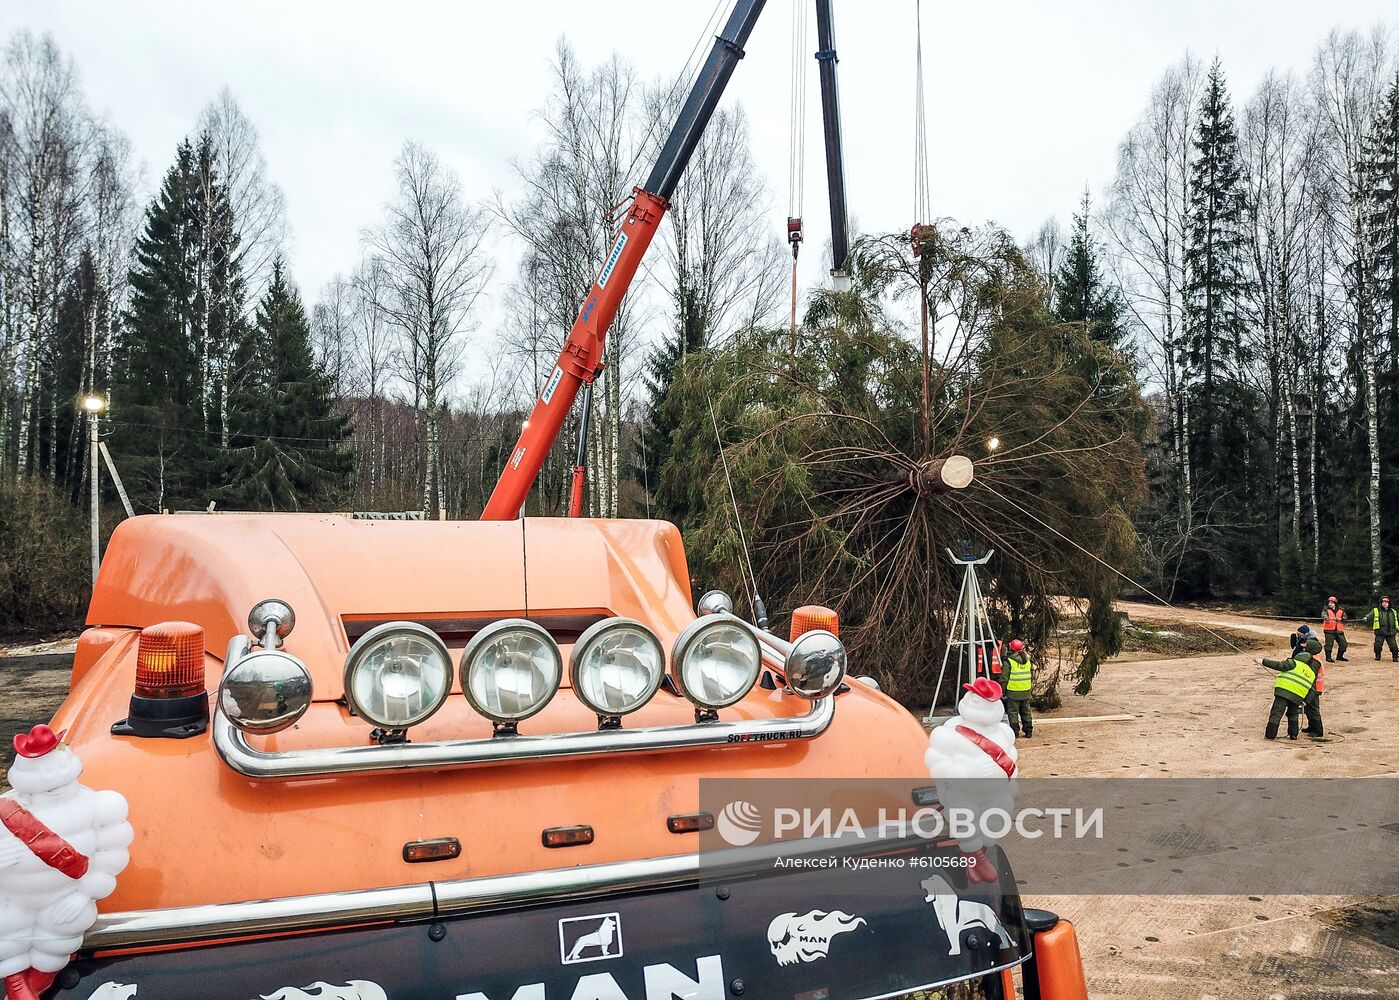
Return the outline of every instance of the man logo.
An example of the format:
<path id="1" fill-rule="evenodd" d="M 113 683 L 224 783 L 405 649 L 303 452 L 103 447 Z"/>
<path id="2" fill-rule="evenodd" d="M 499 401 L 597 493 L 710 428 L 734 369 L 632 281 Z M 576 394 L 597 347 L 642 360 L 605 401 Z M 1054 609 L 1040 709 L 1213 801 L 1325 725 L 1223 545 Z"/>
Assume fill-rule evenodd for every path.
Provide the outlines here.
<path id="1" fill-rule="evenodd" d="M 304 988 L 286 987 L 262 996 L 261 1000 L 388 1000 L 387 995 L 383 988 L 370 981 L 350 980 L 343 986 L 336 986 L 321 980 Z"/>
<path id="2" fill-rule="evenodd" d="M 716 820 L 716 827 L 722 838 L 731 846 L 742 847 L 750 845 L 758 839 L 761 831 L 761 813 L 753 804 L 743 800 L 737 800 L 725 805 Z"/>
<path id="3" fill-rule="evenodd" d="M 608 913 L 576 918 L 568 918 L 559 920 L 560 953 L 562 965 L 579 964 L 623 956 L 623 950 L 619 913 Z"/>
<path id="4" fill-rule="evenodd" d="M 800 916 L 793 912 L 781 914 L 771 921 L 768 930 L 769 947 L 780 966 L 788 966 L 799 963 L 809 963 L 827 957 L 833 938 L 867 925 L 864 918 L 851 915 L 839 910 L 829 912 L 813 910 Z"/>

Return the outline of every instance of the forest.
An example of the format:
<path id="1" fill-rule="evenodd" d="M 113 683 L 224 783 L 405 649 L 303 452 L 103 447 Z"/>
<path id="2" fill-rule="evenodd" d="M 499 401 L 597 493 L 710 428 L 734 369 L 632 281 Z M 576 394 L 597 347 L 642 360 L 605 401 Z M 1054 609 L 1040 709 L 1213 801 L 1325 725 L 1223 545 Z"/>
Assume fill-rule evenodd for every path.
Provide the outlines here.
<path id="1" fill-rule="evenodd" d="M 1399 581 L 1399 42 L 1387 28 L 1332 31 L 1307 66 L 1274 69 L 1247 95 L 1231 91 L 1226 60 L 1185 56 L 1162 71 L 1118 145 L 1114 177 L 1089 179 L 1032 234 L 941 215 L 924 179 L 911 232 L 855 234 L 849 291 L 822 285 L 791 301 L 792 255 L 764 209 L 774 193 L 755 162 L 743 107 L 721 106 L 677 191 L 650 263 L 611 329 L 588 442 L 589 515 L 666 517 L 685 528 L 695 585 L 719 584 L 785 608 L 839 594 L 849 640 L 900 698 L 925 700 L 957 577 L 943 551 L 966 541 L 1001 553 L 987 590 L 1000 622 L 1042 648 L 1060 640 L 1061 595 L 1080 603 L 1088 618 L 1069 679 L 1082 692 L 1122 638 L 1110 602 L 1125 588 L 1169 599 L 1249 599 L 1300 613 L 1335 591 L 1358 606 Z M 52 38 L 21 32 L 4 41 L 0 96 L 0 629 L 26 629 L 77 615 L 86 599 L 85 525 L 90 427 L 76 401 L 95 393 L 107 402 L 98 424 L 135 510 L 419 511 L 428 518 L 478 516 L 610 244 L 632 187 L 677 112 L 681 81 L 645 81 L 622 56 L 584 66 L 565 39 L 555 48 L 542 144 L 516 158 L 517 193 L 468 191 L 436 152 L 409 138 L 394 152 L 395 187 L 339 274 L 320 289 L 301 289 L 287 259 L 286 204 L 234 92 L 218 93 L 147 177 L 121 127 L 92 113 L 78 68 Z M 563 513 L 578 431 L 570 423 L 530 496 L 527 515 Z M 976 486 L 951 495 L 935 484 L 937 463 L 956 453 L 976 462 Z M 106 531 L 123 516 L 110 476 L 100 473 Z"/>

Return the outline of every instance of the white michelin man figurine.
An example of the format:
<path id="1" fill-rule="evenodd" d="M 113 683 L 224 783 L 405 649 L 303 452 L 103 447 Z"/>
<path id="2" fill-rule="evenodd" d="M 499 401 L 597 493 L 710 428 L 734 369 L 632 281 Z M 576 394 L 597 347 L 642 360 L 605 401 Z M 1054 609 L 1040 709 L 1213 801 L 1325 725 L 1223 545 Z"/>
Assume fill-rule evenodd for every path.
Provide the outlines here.
<path id="1" fill-rule="evenodd" d="M 958 704 L 959 712 L 932 731 L 924 760 L 938 788 L 939 799 L 945 810 L 967 810 L 976 817 L 991 809 L 1013 809 L 1018 769 L 1014 735 L 1005 720 L 1001 685 L 987 678 L 979 678 L 972 684 L 963 684 L 965 693 Z M 978 832 L 959 841 L 969 860 L 968 876 L 971 883 L 992 882 L 1000 877 L 985 850 L 996 839 L 983 834 L 978 823 Z"/>
<path id="2" fill-rule="evenodd" d="M 134 831 L 126 820 L 128 809 L 125 797 L 113 791 L 96 791 L 78 783 L 83 763 L 49 726 L 40 725 L 13 738 L 17 756 L 7 775 L 13 789 L 0 797 L 0 978 L 8 1000 L 36 1000 L 68 962 L 97 918 L 96 902 L 114 892 L 117 875 L 126 867 Z"/>

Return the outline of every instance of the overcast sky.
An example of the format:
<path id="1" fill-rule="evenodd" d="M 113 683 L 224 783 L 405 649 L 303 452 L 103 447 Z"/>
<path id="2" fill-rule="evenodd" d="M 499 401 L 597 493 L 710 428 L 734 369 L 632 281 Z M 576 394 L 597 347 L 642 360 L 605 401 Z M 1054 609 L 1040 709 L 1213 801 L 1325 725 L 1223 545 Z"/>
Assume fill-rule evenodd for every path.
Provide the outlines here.
<path id="1" fill-rule="evenodd" d="M 189 0 L 0 0 L 0 31 L 48 31 L 76 61 L 90 105 L 128 135 L 146 168 L 147 196 L 207 102 L 226 84 L 259 130 L 272 178 L 285 192 L 292 231 L 290 268 L 310 301 L 329 277 L 356 264 L 362 228 L 376 222 L 391 191 L 391 163 L 404 138 L 419 139 L 458 170 L 469 197 L 487 201 L 494 189 L 514 190 L 511 159 L 528 155 L 540 135 L 531 113 L 546 97 L 553 46 L 565 34 L 588 65 L 616 50 L 636 65 L 643 81 L 673 76 L 685 62 L 712 8 L 712 0 L 438 0 L 431 2 L 325 0 L 242 0 L 215 4 Z M 924 0 L 923 17 L 933 211 L 969 222 L 996 220 L 1023 238 L 1051 213 L 1067 220 L 1086 182 L 1095 192 L 1111 178 L 1116 146 L 1141 109 L 1154 79 L 1186 51 L 1223 60 L 1236 101 L 1242 101 L 1271 66 L 1306 71 L 1317 43 L 1331 27 L 1366 27 L 1395 16 L 1395 0 L 994 0 L 969 4 Z M 835 0 L 851 214 L 867 232 L 907 229 L 912 211 L 914 0 Z M 757 159 L 769 184 L 773 232 L 782 233 L 788 198 L 788 73 L 793 0 L 769 0 L 726 98 L 743 102 L 752 119 Z M 809 247 L 820 248 L 828 237 L 815 74 L 809 98 L 806 216 Z M 811 252 L 804 260 L 805 281 L 815 281 L 825 269 Z"/>

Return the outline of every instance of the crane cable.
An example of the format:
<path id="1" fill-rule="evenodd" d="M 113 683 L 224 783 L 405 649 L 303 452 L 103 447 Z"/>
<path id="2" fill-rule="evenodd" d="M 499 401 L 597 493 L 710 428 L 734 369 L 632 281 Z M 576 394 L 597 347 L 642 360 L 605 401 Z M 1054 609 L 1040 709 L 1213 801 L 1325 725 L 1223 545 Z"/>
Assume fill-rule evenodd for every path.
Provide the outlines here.
<path id="1" fill-rule="evenodd" d="M 915 0 L 915 35 L 916 43 L 915 62 L 916 68 L 915 91 L 914 168 L 914 197 L 913 216 L 916 224 L 927 224 L 930 220 L 930 190 L 925 109 L 925 96 L 921 23 L 921 0 Z"/>
<path id="2" fill-rule="evenodd" d="M 789 206 L 787 232 L 792 251 L 790 326 L 793 346 L 796 340 L 798 295 L 797 280 L 798 254 L 803 237 L 802 220 L 804 189 L 806 103 L 808 68 L 805 56 L 808 36 L 807 0 L 793 0 L 789 122 Z"/>
<path id="3" fill-rule="evenodd" d="M 922 33 L 921 0 L 915 0 L 915 68 L 914 189 L 914 222 L 910 231 L 911 249 L 915 260 L 921 255 L 923 239 L 927 236 L 931 213 L 930 204 Z M 926 267 L 921 262 L 918 266 L 919 280 L 919 315 L 921 358 L 920 387 L 920 436 L 925 459 L 931 454 L 932 433 L 931 398 L 932 341 Z"/>
<path id="4" fill-rule="evenodd" d="M 1035 497 L 1027 491 L 1013 484 L 1007 484 L 1025 497 L 1025 502 L 1016 504 L 1018 511 L 1055 535 L 1086 556 L 1129 584 L 1135 587 L 1165 607 L 1172 610 L 1180 610 L 1168 600 L 1161 596 L 1139 581 L 1132 578 L 1050 524 L 1035 514 L 1032 509 Z M 1204 624 L 1200 624 L 1200 628 L 1238 653 L 1246 653 L 1243 649 L 1226 637 L 1214 631 Z"/>

